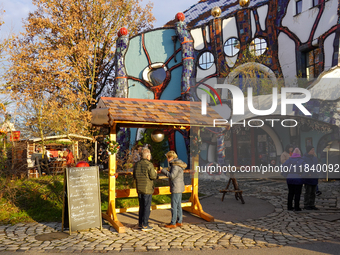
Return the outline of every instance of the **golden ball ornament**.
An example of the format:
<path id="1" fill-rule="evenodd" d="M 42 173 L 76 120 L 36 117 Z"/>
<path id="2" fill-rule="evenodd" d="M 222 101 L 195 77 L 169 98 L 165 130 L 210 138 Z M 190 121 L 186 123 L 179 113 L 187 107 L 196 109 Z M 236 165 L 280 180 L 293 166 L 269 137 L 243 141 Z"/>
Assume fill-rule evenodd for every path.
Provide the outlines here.
<path id="1" fill-rule="evenodd" d="M 161 142 L 163 141 L 165 136 L 164 137 L 164 132 L 161 130 L 155 129 L 157 130 L 154 130 L 151 134 L 151 138 L 153 141 L 159 143 L 157 142 Z"/>
<path id="2" fill-rule="evenodd" d="M 220 8 L 221 7 L 217 7 L 217 6 L 213 8 L 212 7 L 211 14 L 212 16 L 216 18 L 220 16 L 222 12 Z"/>
<path id="3" fill-rule="evenodd" d="M 242 7 L 248 7 L 250 3 L 250 0 L 239 0 L 239 5 Z"/>

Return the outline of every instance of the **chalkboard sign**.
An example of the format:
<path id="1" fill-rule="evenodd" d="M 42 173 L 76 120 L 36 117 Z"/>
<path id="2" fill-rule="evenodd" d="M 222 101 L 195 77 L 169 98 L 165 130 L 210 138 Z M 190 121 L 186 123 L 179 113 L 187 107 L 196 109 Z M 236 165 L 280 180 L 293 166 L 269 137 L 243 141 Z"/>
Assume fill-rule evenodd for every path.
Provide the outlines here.
<path id="1" fill-rule="evenodd" d="M 99 168 L 96 166 L 92 167 L 78 167 L 66 168 L 64 178 L 64 197 L 63 216 L 62 229 L 69 227 L 69 232 L 74 231 L 98 227 L 102 228 L 101 203 L 100 195 L 99 172 Z"/>

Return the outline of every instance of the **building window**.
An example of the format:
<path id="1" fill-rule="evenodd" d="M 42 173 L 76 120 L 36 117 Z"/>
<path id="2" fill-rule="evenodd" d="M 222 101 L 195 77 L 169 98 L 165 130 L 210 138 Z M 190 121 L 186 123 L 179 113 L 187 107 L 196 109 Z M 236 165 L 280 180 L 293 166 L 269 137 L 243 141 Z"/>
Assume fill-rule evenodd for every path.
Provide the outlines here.
<path id="1" fill-rule="evenodd" d="M 157 86 L 163 83 L 166 77 L 166 70 L 165 72 L 164 68 L 158 68 L 156 69 L 151 69 L 151 70 L 148 74 L 149 81 L 150 81 L 153 86 Z"/>
<path id="2" fill-rule="evenodd" d="M 312 80 L 315 78 L 317 78 L 320 72 L 319 73 L 319 68 L 318 63 L 319 65 L 319 60 L 320 48 L 317 48 L 306 53 L 306 77 L 308 81 Z"/>
<path id="3" fill-rule="evenodd" d="M 298 0 L 297 2 L 296 0 L 296 14 L 298 14 L 302 12 L 302 0 Z"/>
<path id="4" fill-rule="evenodd" d="M 321 0 L 313 0 L 313 7 L 315 7 L 319 5 L 319 1 Z"/>
<path id="5" fill-rule="evenodd" d="M 199 58 L 199 66 L 201 69 L 206 70 L 210 68 L 214 63 L 214 57 L 212 53 L 208 52 L 204 52 Z"/>
<path id="6" fill-rule="evenodd" d="M 240 48 L 240 43 L 238 39 L 236 38 L 231 38 L 227 40 L 224 45 L 224 51 L 227 56 L 232 57 L 236 55 L 239 52 Z"/>
<path id="7" fill-rule="evenodd" d="M 267 44 L 265 39 L 261 38 L 256 38 L 250 43 L 249 50 L 249 51 L 255 55 L 255 56 L 259 56 L 263 54 L 266 50 L 267 48 Z"/>

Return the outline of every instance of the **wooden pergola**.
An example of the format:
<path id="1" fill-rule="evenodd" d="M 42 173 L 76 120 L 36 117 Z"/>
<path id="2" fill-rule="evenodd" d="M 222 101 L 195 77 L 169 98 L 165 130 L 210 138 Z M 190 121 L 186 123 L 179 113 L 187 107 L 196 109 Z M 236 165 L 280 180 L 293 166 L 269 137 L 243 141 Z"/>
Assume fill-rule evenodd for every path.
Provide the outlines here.
<path id="1" fill-rule="evenodd" d="M 197 102 L 162 100 L 137 99 L 131 98 L 122 98 L 102 97 L 100 100 L 96 109 L 92 110 L 92 124 L 96 126 L 110 126 L 110 139 L 116 141 L 117 127 L 140 128 L 175 129 L 186 128 L 191 128 L 192 134 L 199 134 L 199 127 L 204 127 L 213 126 L 213 120 L 222 118 L 213 109 L 207 106 L 207 115 L 201 115 L 201 103 Z M 116 213 L 138 211 L 138 207 L 117 209 L 115 199 L 121 197 L 138 197 L 136 189 L 120 190 L 116 190 L 115 182 L 116 166 L 116 154 L 109 156 L 109 206 L 107 212 L 103 214 L 103 218 L 109 221 L 119 234 L 125 232 L 125 228 L 119 221 Z M 204 212 L 198 197 L 198 174 L 195 170 L 199 163 L 199 156 L 192 157 L 191 172 L 191 185 L 186 185 L 185 192 L 192 193 L 188 203 L 182 203 L 183 209 L 196 215 L 208 221 L 214 221 L 214 217 Z M 154 195 L 159 195 L 170 194 L 170 187 L 159 187 L 155 189 Z M 170 208 L 170 204 L 152 206 L 152 209 L 166 209 Z"/>

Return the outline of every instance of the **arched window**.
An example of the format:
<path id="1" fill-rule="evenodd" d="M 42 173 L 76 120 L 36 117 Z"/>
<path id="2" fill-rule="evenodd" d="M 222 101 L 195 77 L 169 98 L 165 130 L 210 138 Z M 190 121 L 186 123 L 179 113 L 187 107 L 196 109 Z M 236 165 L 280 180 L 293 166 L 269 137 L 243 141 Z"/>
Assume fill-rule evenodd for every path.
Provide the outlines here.
<path id="1" fill-rule="evenodd" d="M 263 54 L 267 49 L 267 43 L 265 39 L 261 38 L 255 38 L 251 43 L 249 47 L 249 51 L 255 55 L 255 56 L 259 56 Z"/>
<path id="2" fill-rule="evenodd" d="M 236 55 L 239 52 L 240 48 L 240 43 L 238 39 L 236 38 L 231 38 L 227 40 L 224 45 L 224 52 L 227 56 L 232 57 Z"/>
<path id="3" fill-rule="evenodd" d="M 204 52 L 199 58 L 199 67 L 204 70 L 206 70 L 210 68 L 214 63 L 214 57 L 212 53 L 210 52 Z"/>

